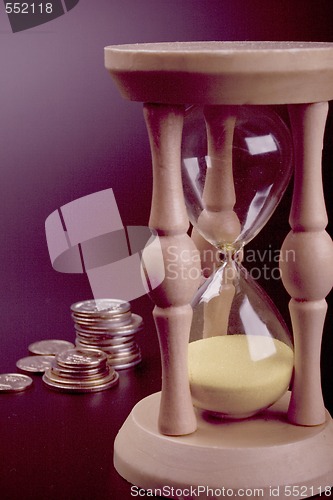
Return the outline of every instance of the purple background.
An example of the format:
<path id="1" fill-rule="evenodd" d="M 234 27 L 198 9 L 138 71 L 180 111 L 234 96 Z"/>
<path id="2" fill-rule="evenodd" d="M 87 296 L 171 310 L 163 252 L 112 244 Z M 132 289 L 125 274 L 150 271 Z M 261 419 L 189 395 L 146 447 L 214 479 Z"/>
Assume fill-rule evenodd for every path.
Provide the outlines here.
<path id="1" fill-rule="evenodd" d="M 45 240 L 44 223 L 47 216 L 63 204 L 96 191 L 113 187 L 124 225 L 145 225 L 148 221 L 151 191 L 150 156 L 145 128 L 141 114 L 141 104 L 123 101 L 103 66 L 103 47 L 112 44 L 143 42 L 186 40 L 290 40 L 333 41 L 333 1 L 247 0 L 140 0 L 80 0 L 79 4 L 67 14 L 39 27 L 13 34 L 2 3 L 0 6 L 0 97 L 1 247 L 0 272 L 1 280 L 0 371 L 15 371 L 15 360 L 27 354 L 28 343 L 45 338 L 73 338 L 69 307 L 74 301 L 91 298 L 91 291 L 86 276 L 60 274 L 52 269 Z M 267 243 L 278 246 L 289 229 L 287 219 L 290 202 L 286 199 L 275 216 L 279 231 L 265 230 L 256 245 Z M 329 401 L 329 383 L 332 379 L 330 324 L 326 328 L 323 368 L 325 395 Z M 281 298 L 281 310 L 286 311 L 288 299 L 282 288 L 273 283 L 265 283 L 274 298 Z M 332 160 L 332 151 L 328 146 L 325 151 L 325 164 Z"/>

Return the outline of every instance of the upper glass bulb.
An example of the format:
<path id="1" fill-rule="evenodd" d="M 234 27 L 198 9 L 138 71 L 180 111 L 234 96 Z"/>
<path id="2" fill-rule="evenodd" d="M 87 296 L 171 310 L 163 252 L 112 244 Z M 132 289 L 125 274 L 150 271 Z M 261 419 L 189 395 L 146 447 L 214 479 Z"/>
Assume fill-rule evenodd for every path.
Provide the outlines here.
<path id="1" fill-rule="evenodd" d="M 267 222 L 276 207 L 286 188 L 292 172 L 292 143 L 289 130 L 278 114 L 265 106 L 208 106 L 204 108 L 193 106 L 188 109 L 185 117 L 182 148 L 182 174 L 185 199 L 190 220 L 193 225 L 206 240 L 221 250 L 236 251 L 253 238 Z"/>

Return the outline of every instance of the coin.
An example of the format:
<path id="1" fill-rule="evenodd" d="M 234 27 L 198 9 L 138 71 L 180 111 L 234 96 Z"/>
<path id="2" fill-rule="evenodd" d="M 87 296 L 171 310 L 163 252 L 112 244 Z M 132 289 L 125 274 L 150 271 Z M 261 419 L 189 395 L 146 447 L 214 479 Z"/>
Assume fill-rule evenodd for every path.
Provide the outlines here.
<path id="1" fill-rule="evenodd" d="M 51 367 L 55 356 L 45 356 L 39 355 L 41 356 L 29 356 L 21 359 L 17 361 L 16 366 L 21 370 L 26 372 L 37 373 L 44 373 L 46 369 Z"/>
<path id="2" fill-rule="evenodd" d="M 122 336 L 107 335 L 95 335 L 92 333 L 90 334 L 77 331 L 76 332 L 76 338 L 79 339 L 84 342 L 89 342 L 96 343 L 96 345 L 104 345 L 100 343 L 107 343 L 111 345 L 121 345 L 130 341 L 132 341 L 132 337 L 128 336 L 120 337 Z"/>
<path id="3" fill-rule="evenodd" d="M 111 366 L 118 370 L 122 370 L 126 369 L 131 368 L 139 364 L 141 361 L 142 359 L 140 354 L 138 357 L 138 358 L 133 361 L 129 362 L 123 362 L 121 363 L 110 361 L 109 364 Z"/>
<path id="4" fill-rule="evenodd" d="M 105 353 L 99 350 L 74 348 L 66 351 L 61 352 L 56 356 L 56 360 L 57 364 L 66 368 L 68 367 L 75 368 L 84 368 L 88 367 L 95 368 L 100 366 L 105 363 L 106 363 L 107 357 Z"/>
<path id="5" fill-rule="evenodd" d="M 130 311 L 120 314 L 114 315 L 110 318 L 103 316 L 98 317 L 94 316 L 95 317 L 87 316 L 79 316 L 73 313 L 71 316 L 76 324 L 87 325 L 87 326 L 95 324 L 97 320 L 98 323 L 107 327 L 111 325 L 126 324 L 130 324 L 132 320 L 132 315 Z"/>
<path id="6" fill-rule="evenodd" d="M 51 339 L 47 339 L 49 340 L 44 340 L 36 342 L 32 344 L 28 347 L 30 353 L 38 355 L 55 355 L 63 351 L 74 347 L 73 343 L 63 340 Z"/>
<path id="7" fill-rule="evenodd" d="M 84 393 L 96 392 L 108 389 L 112 387 L 117 384 L 119 380 L 119 376 L 117 372 L 113 371 L 112 377 L 108 381 L 104 381 L 100 384 L 96 383 L 88 386 L 84 384 L 84 381 L 81 386 L 75 385 L 65 385 L 61 383 L 58 383 L 49 379 L 46 372 L 43 376 L 43 380 L 46 385 L 51 389 L 56 390 L 61 392 Z"/>
<path id="8" fill-rule="evenodd" d="M 120 335 L 122 336 L 133 335 L 137 333 L 143 329 L 143 322 L 142 317 L 132 313 L 132 318 L 130 323 L 126 324 L 123 323 L 119 324 L 113 324 L 108 326 L 102 325 L 96 321 L 94 324 L 88 325 L 75 324 L 75 329 L 80 332 L 88 334 L 90 333 L 97 334 L 102 333 L 100 334 L 104 335 L 108 333 L 115 336 Z"/>
<path id="9" fill-rule="evenodd" d="M 108 363 L 113 365 L 119 363 L 125 363 L 132 361 L 138 357 L 138 353 L 136 351 L 132 351 L 132 352 L 121 354 L 111 354 L 108 359 Z"/>
<path id="10" fill-rule="evenodd" d="M 83 338 L 77 335 L 76 340 L 76 344 L 77 346 L 89 348 L 89 346 L 94 349 L 98 348 L 104 351 L 107 349 L 115 350 L 128 347 L 135 344 L 134 343 L 133 337 L 128 337 L 125 342 L 119 343 L 115 343 L 111 340 L 106 341 L 106 340 L 98 342 L 95 339 Z"/>
<path id="11" fill-rule="evenodd" d="M 57 375 L 52 369 L 48 369 L 45 373 L 48 380 L 66 386 L 83 387 L 88 387 L 102 384 L 114 379 L 114 369 L 110 370 L 108 366 L 105 371 L 98 377 L 81 379 L 77 377 L 66 377 Z"/>
<path id="12" fill-rule="evenodd" d="M 58 365 L 52 365 L 52 373 L 59 376 L 67 378 L 80 378 L 84 379 L 89 378 L 95 378 L 101 376 L 105 372 L 106 368 L 106 364 L 103 368 L 89 369 L 74 369 L 64 368 Z"/>
<path id="13" fill-rule="evenodd" d="M 90 300 L 78 302 L 71 306 L 71 311 L 78 315 L 93 317 L 101 317 L 106 316 L 108 317 L 117 314 L 125 313 L 130 311 L 130 306 L 129 302 L 117 299 L 98 299 L 94 300 Z"/>
<path id="14" fill-rule="evenodd" d="M 14 373 L 10 373 L 6 374 L 0 374 L 0 393 L 12 393 L 19 392 L 23 391 L 32 385 L 33 381 L 31 378 L 25 375 Z"/>
<path id="15" fill-rule="evenodd" d="M 103 348 L 104 352 L 110 355 L 119 355 L 126 354 L 139 351 L 138 350 L 138 347 L 136 343 L 134 341 L 132 344 L 127 347 L 119 347 L 115 349 L 116 348 Z"/>

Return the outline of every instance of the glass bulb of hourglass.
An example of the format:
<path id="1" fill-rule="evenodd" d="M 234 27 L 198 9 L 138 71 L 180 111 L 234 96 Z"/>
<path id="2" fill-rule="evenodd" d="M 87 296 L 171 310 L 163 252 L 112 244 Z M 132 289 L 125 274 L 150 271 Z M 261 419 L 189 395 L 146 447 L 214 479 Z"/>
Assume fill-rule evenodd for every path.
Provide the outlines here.
<path id="1" fill-rule="evenodd" d="M 287 127 L 276 113 L 265 107 L 238 108 L 215 106 L 214 109 L 191 108 L 186 116 L 184 126 L 182 170 L 184 193 L 189 217 L 196 231 L 207 241 L 206 250 L 211 252 L 213 244 L 220 257 L 212 257 L 217 271 L 204 281 L 192 303 L 194 311 L 189 348 L 189 379 L 194 406 L 213 413 L 231 418 L 242 418 L 250 416 L 270 406 L 280 398 L 289 387 L 293 368 L 293 351 L 291 337 L 283 320 L 272 302 L 241 264 L 243 246 L 257 234 L 269 219 L 283 194 L 292 173 L 291 138 Z"/>
<path id="2" fill-rule="evenodd" d="M 289 130 L 278 114 L 265 106 L 253 106 L 235 108 L 236 120 L 230 133 L 233 142 L 221 152 L 221 157 L 212 157 L 208 156 L 207 134 L 203 108 L 193 107 L 188 110 L 185 118 L 182 149 L 182 175 L 185 200 L 190 222 L 206 240 L 218 248 L 228 247 L 238 249 L 253 239 L 267 222 L 278 204 L 289 182 L 292 172 L 292 142 Z M 230 194 L 231 184 L 236 202 L 227 211 L 223 205 L 223 199 L 220 199 L 222 205 L 216 204 L 220 189 L 219 178 Z M 213 184 L 215 200 L 210 207 L 205 192 L 208 183 Z M 223 175 L 227 161 L 231 164 L 231 170 Z M 227 196 L 225 191 L 221 196 Z"/>

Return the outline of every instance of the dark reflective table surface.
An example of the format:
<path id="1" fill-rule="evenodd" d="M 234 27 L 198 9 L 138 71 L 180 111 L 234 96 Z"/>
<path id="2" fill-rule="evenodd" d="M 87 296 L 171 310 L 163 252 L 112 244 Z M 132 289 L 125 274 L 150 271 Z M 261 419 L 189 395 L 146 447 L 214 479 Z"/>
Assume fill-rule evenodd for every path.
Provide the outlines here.
<path id="1" fill-rule="evenodd" d="M 88 394 L 71 394 L 51 391 L 43 384 L 41 376 L 32 375 L 34 383 L 31 389 L 18 394 L 0 394 L 0 447 L 1 451 L 0 470 L 0 500 L 99 500 L 116 499 L 129 500 L 134 497 L 131 493 L 131 485 L 118 475 L 113 466 L 113 442 L 118 431 L 134 405 L 145 396 L 160 390 L 161 376 L 158 342 L 151 313 L 153 306 L 148 296 L 132 301 L 132 311 L 143 316 L 146 329 L 138 339 L 144 359 L 136 368 L 120 371 L 119 385 L 106 391 Z M 9 335 L 3 337 L 2 355 L 0 359 L 0 372 L 16 372 L 16 360 L 27 355 L 27 339 L 23 335 L 20 341 Z M 70 320 L 59 317 L 59 325 L 63 325 L 64 333 L 59 332 L 58 338 L 74 341 L 74 335 Z M 323 358 L 324 365 L 331 366 L 330 357 L 330 321 L 328 321 L 325 333 L 325 354 Z M 35 338 L 43 339 L 43 317 L 36 324 Z M 325 390 L 328 409 L 332 401 L 330 391 Z M 330 381 L 325 379 L 323 385 L 328 387 Z M 9 324 L 15 330 L 15 322 Z"/>

